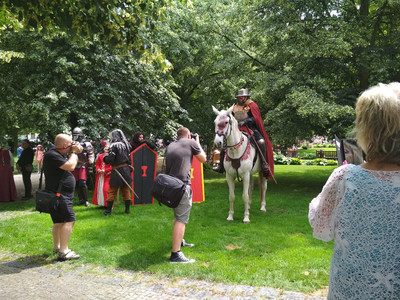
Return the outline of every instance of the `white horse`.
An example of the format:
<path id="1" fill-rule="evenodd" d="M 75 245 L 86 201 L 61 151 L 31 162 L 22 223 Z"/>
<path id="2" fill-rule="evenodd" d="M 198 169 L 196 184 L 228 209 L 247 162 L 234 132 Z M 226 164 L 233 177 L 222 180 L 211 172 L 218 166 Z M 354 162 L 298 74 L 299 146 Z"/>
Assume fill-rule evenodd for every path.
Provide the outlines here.
<path id="1" fill-rule="evenodd" d="M 229 188 L 229 193 L 230 209 L 227 221 L 233 221 L 235 193 L 234 194 L 235 184 L 235 178 L 240 177 L 243 181 L 243 190 L 242 197 L 244 202 L 245 208 L 243 223 L 250 223 L 249 214 L 249 209 L 251 204 L 254 182 L 252 174 L 259 172 L 259 179 L 261 211 L 266 211 L 266 200 L 267 180 L 262 176 L 261 159 L 257 153 L 255 148 L 250 142 L 250 137 L 239 130 L 237 121 L 232 114 L 233 106 L 226 111 L 224 110 L 219 111 L 213 106 L 213 110 L 217 116 L 215 120 L 215 136 L 214 143 L 217 148 L 227 147 L 226 157 L 220 157 L 220 161 L 224 163 L 224 167 L 226 172 L 226 177 Z"/>

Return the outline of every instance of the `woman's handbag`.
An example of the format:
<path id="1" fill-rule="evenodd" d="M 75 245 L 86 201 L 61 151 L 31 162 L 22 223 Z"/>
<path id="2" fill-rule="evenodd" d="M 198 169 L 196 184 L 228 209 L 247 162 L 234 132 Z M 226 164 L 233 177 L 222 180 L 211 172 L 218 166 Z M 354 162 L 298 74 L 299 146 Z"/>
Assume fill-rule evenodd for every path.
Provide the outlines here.
<path id="1" fill-rule="evenodd" d="M 186 184 L 180 179 L 166 174 L 161 173 L 156 176 L 153 184 L 152 191 L 152 196 L 156 198 L 161 206 L 161 203 L 169 207 L 174 208 L 178 206 L 185 192 L 186 188 Z"/>
<path id="2" fill-rule="evenodd" d="M 57 192 L 55 193 L 50 191 L 42 190 L 41 191 L 43 170 L 42 170 L 39 183 L 39 190 L 36 191 L 36 211 L 38 211 L 41 213 L 49 213 L 53 212 L 57 210 L 60 204 L 61 199 L 61 194 L 60 194 L 62 186 L 62 182 L 60 179 L 60 181 Z"/>

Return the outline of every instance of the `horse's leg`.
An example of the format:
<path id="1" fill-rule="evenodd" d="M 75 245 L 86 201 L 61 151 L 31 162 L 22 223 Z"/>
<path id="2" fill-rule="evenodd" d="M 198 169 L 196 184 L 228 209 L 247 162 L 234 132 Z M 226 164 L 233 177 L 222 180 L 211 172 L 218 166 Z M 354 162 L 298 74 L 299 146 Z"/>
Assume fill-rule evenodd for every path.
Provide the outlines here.
<path id="1" fill-rule="evenodd" d="M 266 199 L 267 183 L 267 179 L 263 177 L 263 171 L 259 172 L 259 180 L 260 198 L 261 206 L 260 210 L 264 212 L 266 212 Z"/>
<path id="2" fill-rule="evenodd" d="M 235 192 L 235 183 L 234 181 L 235 179 L 228 175 L 228 171 L 226 174 L 226 179 L 228 184 L 229 190 L 229 197 L 230 207 L 229 214 L 227 220 L 228 221 L 233 221 L 234 208 Z"/>
<path id="3" fill-rule="evenodd" d="M 244 216 L 243 223 L 248 223 L 250 222 L 249 217 L 249 195 L 250 177 L 251 176 L 250 172 L 248 172 L 242 177 L 243 181 L 243 192 L 242 196 L 244 203 Z"/>
<path id="4" fill-rule="evenodd" d="M 249 192 L 249 208 L 251 207 L 252 201 L 252 195 L 254 187 L 254 179 L 252 175 L 250 174 Z"/>

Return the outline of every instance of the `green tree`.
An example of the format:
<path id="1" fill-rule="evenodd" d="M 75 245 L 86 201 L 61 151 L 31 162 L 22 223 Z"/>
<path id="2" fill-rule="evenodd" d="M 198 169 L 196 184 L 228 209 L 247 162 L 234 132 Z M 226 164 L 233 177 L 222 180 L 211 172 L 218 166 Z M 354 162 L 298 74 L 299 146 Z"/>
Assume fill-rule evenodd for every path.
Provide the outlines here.
<path id="1" fill-rule="evenodd" d="M 162 48 L 174 68 L 173 75 L 179 87 L 177 94 L 181 96 L 183 105 L 189 112 L 195 123 L 204 123 L 207 114 L 213 114 L 207 108 L 214 103 L 229 106 L 233 101 L 234 89 L 245 87 L 249 88 L 265 119 L 267 131 L 276 143 L 292 144 L 298 138 L 308 138 L 315 134 L 326 135 L 345 134 L 352 125 L 354 118 L 354 103 L 359 93 L 371 84 L 399 80 L 399 19 L 393 16 L 400 14 L 400 5 L 398 1 L 325 1 L 306 0 L 291 2 L 279 0 L 207 1 L 195 2 L 193 8 L 173 9 L 167 20 L 171 39 L 177 47 L 170 51 L 169 47 Z"/>
<path id="2" fill-rule="evenodd" d="M 167 6 L 172 4 L 173 0 L 158 0 L 154 1 L 144 0 L 131 1 L 109 0 L 52 1 L 48 0 L 26 1 L 17 1 L 1 0 L 0 27 L 11 28 L 16 31 L 22 29 L 30 31 L 32 30 L 49 35 L 65 32 L 71 36 L 75 42 L 82 43 L 86 41 L 95 41 L 103 45 L 111 46 L 113 50 L 130 51 L 135 51 L 143 55 L 146 59 L 155 60 L 160 64 L 164 64 L 164 58 L 152 40 L 152 33 L 155 29 L 155 22 L 163 19 L 163 14 Z"/>
<path id="3" fill-rule="evenodd" d="M 0 106 L 0 112 L 7 120 L 2 127 L 4 132 L 10 132 L 12 127 L 31 128 L 40 132 L 43 139 L 54 138 L 55 134 L 69 130 L 77 126 L 81 126 L 90 137 L 105 136 L 111 129 L 120 128 L 129 135 L 138 130 L 165 137 L 171 136 L 178 124 L 173 121 L 180 115 L 183 119 L 186 113 L 180 106 L 176 96 L 171 88 L 173 83 L 167 76 L 146 63 L 142 63 L 132 55 L 122 55 L 114 54 L 105 47 L 93 42 L 75 45 L 65 33 L 51 38 L 34 33 L 21 32 L 17 33 L 11 32 L 2 38 L 2 48 L 24 54 L 22 58 L 14 58 L 8 63 L 3 62 L 0 71 L 0 97 L 3 101 Z"/>

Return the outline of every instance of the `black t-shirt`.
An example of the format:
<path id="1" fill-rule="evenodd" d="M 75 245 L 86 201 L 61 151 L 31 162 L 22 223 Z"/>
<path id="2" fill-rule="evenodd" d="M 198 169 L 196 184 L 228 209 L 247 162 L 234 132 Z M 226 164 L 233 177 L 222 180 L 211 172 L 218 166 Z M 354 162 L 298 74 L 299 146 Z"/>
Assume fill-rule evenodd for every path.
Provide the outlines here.
<path id="1" fill-rule="evenodd" d="M 43 164 L 43 170 L 45 177 L 45 190 L 56 192 L 59 185 L 61 179 L 62 181 L 62 186 L 61 193 L 64 197 L 72 199 L 74 196 L 75 183 L 75 179 L 72 173 L 68 171 L 62 170 L 60 167 L 66 163 L 68 159 L 64 156 L 54 149 L 52 149 L 44 153 Z"/>

